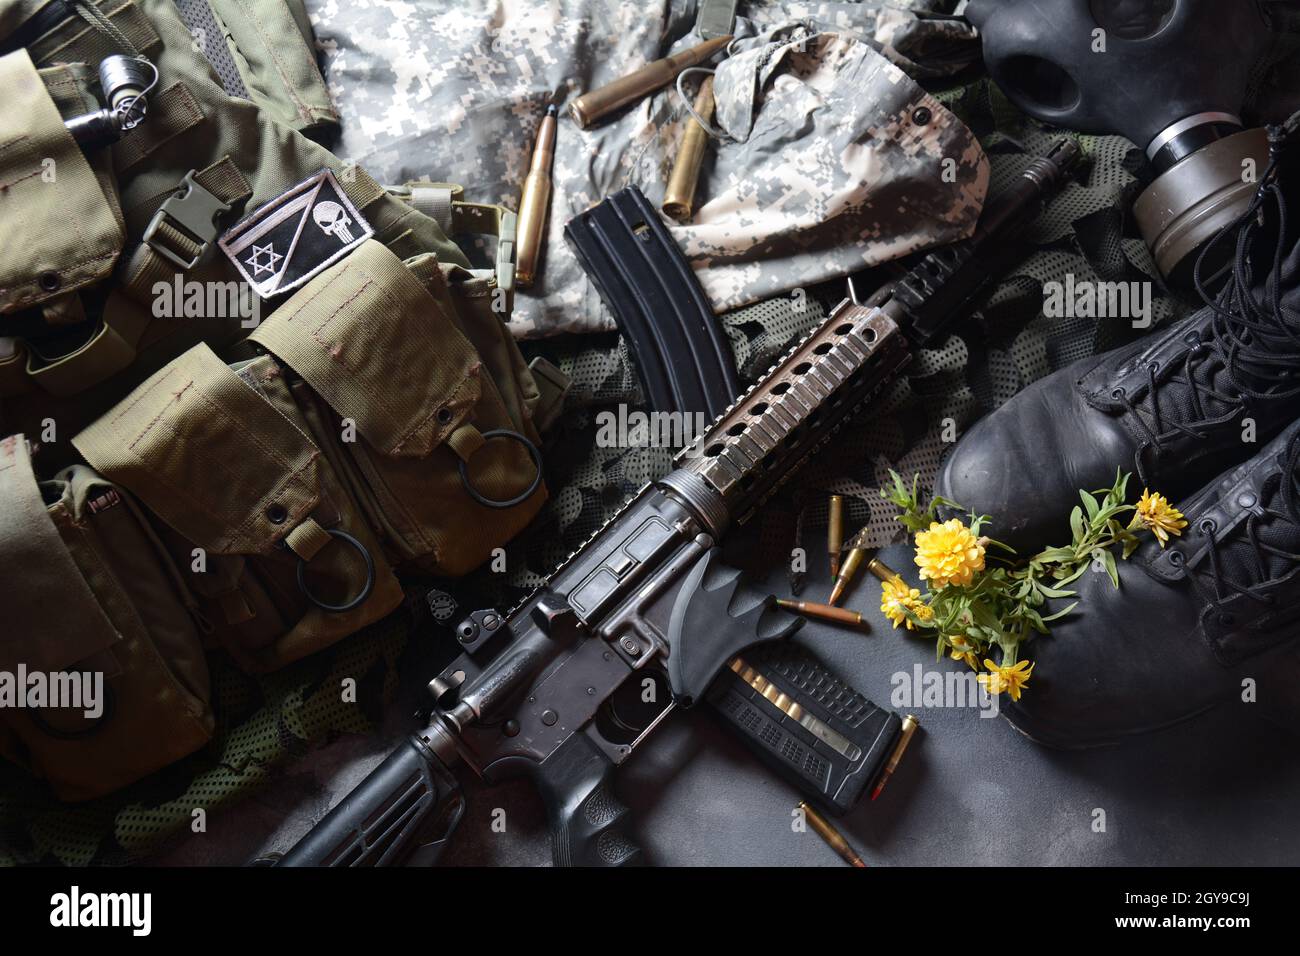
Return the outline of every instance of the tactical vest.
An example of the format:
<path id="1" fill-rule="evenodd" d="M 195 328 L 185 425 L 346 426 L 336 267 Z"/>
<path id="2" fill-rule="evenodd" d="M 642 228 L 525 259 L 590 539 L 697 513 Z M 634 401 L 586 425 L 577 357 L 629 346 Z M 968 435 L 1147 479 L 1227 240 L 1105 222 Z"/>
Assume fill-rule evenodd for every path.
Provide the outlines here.
<path id="1" fill-rule="evenodd" d="M 454 186 L 419 183 L 390 190 L 317 144 L 338 124 L 314 58 L 306 11 L 293 0 L 0 0 L 0 317 L 0 593 L 7 619 L 0 633 L 0 751 L 46 778 L 60 797 L 79 800 L 111 791 L 203 745 L 213 732 L 204 649 L 221 648 L 249 671 L 274 670 L 391 613 L 402 600 L 397 568 L 455 576 L 473 569 L 528 522 L 544 502 L 538 427 L 552 412 L 563 385 L 547 367 L 540 386 L 503 325 L 511 309 L 513 213 L 461 202 Z M 78 145 L 68 123 L 102 107 L 98 65 L 117 54 L 156 68 L 143 118 L 109 146 Z M 2 675 L 27 672 L 101 674 L 108 702 L 97 716 L 46 705 L 4 706 Z M 496 235 L 495 261 L 473 263 L 451 236 Z"/>

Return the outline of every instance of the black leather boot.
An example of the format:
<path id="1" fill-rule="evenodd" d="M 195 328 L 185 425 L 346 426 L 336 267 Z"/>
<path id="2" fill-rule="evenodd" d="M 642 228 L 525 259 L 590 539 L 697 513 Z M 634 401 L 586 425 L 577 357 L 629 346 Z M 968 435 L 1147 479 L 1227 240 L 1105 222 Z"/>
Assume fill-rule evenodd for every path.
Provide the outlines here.
<path id="1" fill-rule="evenodd" d="M 1110 487 L 1119 468 L 1137 474 L 1129 488 L 1148 487 L 1176 500 L 1248 456 L 1253 446 L 1242 441 L 1250 427 L 1261 444 L 1300 414 L 1300 248 L 1294 227 L 1287 231 L 1281 172 L 1293 179 L 1293 162 L 1283 163 L 1281 133 L 1277 134 L 1277 152 L 1247 216 L 1215 241 L 1236 241 L 1237 253 L 1233 276 L 1217 298 L 1196 314 L 1127 347 L 1083 360 L 1033 383 L 973 427 L 958 443 L 941 469 L 934 491 L 976 513 L 992 515 L 989 533 L 1025 555 L 1068 540 L 1068 513 L 1080 490 Z"/>
<path id="2" fill-rule="evenodd" d="M 1289 711 L 1300 698 L 1300 686 L 1282 687 L 1264 680 L 1279 662 L 1292 660 L 1300 649 L 1300 420 L 1259 451 L 1257 455 L 1180 504 L 1189 526 L 1163 550 L 1153 536 L 1125 562 L 1119 562 L 1120 589 L 1115 589 L 1107 573 L 1088 571 L 1070 587 L 1078 593 L 1078 608 L 1053 626 L 1051 635 L 1033 638 L 1023 655 L 1034 662 L 1032 681 L 1017 704 L 1004 700 L 1002 712 L 1016 728 L 1040 744 L 1071 749 L 1105 745 L 1179 722 L 1226 701 L 1269 709 L 1288 701 L 1242 703 L 1243 680 L 1249 676 L 1274 695 L 1290 695 Z"/>

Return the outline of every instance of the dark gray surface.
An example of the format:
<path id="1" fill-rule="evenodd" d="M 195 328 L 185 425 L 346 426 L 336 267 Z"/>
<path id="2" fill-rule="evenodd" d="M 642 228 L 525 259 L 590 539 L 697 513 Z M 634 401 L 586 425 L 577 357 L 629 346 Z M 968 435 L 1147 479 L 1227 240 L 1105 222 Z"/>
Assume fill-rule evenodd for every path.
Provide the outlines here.
<path id="1" fill-rule="evenodd" d="M 1296 738 L 1263 718 L 1257 704 L 1231 704 L 1182 725 L 1111 749 L 1082 752 L 1047 751 L 1021 736 L 1003 718 L 981 718 L 977 709 L 908 708 L 920 718 L 921 729 L 886 790 L 876 802 L 866 801 L 838 823 L 869 865 L 1294 865 L 1300 862 L 1300 772 Z M 791 829 L 797 793 L 775 778 L 715 720 L 707 707 L 672 715 L 619 773 L 616 790 L 634 812 L 636 837 L 654 862 L 667 865 L 845 865 L 815 834 Z M 390 744 L 378 737 L 346 737 L 315 752 L 237 808 L 210 818 L 208 833 L 192 837 L 160 858 L 165 863 L 237 863 L 290 845 L 385 754 Z M 890 703 L 892 674 L 920 664 L 943 671 L 963 666 L 949 660 L 935 665 L 931 640 L 905 637 L 879 615 L 879 584 L 866 577 L 845 602 L 871 619 L 869 634 L 810 622 L 796 638 L 810 646 L 835 670 L 878 704 Z M 462 865 L 547 865 L 551 859 L 542 806 L 527 780 L 486 788 L 465 777 L 469 809 L 443 862 Z M 881 553 L 885 562 L 906 574 L 911 550 L 901 546 Z M 805 599 L 822 600 L 825 564 L 812 569 Z M 392 714 L 390 742 L 410 728 L 406 707 Z M 778 595 L 787 589 L 784 571 L 777 570 L 768 583 Z M 493 832 L 493 811 L 505 810 L 505 832 Z M 406 674 L 407 693 L 415 693 L 423 674 Z M 1095 830 L 1098 809 L 1105 812 L 1105 832 Z"/>

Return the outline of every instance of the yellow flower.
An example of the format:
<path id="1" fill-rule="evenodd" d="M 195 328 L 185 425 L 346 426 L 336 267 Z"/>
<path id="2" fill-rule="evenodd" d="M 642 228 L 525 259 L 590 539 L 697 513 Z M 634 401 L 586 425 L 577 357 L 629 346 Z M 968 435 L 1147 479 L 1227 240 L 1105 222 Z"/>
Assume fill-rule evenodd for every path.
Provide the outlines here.
<path id="1" fill-rule="evenodd" d="M 930 582 L 932 587 L 938 589 L 950 584 L 965 586 L 970 584 L 976 572 L 983 571 L 985 564 L 985 548 L 959 519 L 954 518 L 944 523 L 932 522 L 929 530 L 915 533 L 916 563 L 920 569 L 920 576 Z"/>
<path id="2" fill-rule="evenodd" d="M 1179 535 L 1188 524 L 1183 515 L 1161 494 L 1152 494 L 1148 489 L 1144 489 L 1143 495 L 1137 503 L 1135 517 L 1130 527 L 1140 526 L 1152 531 L 1162 548 L 1166 546 L 1170 534 Z"/>
<path id="3" fill-rule="evenodd" d="M 911 588 L 901 579 L 896 578 L 881 581 L 881 611 L 892 622 L 895 629 L 901 624 L 905 624 L 908 630 L 914 630 L 914 624 L 904 613 L 909 610 L 922 621 L 929 621 L 933 616 L 933 610 L 921 600 L 920 591 L 915 588 Z"/>
<path id="4" fill-rule="evenodd" d="M 954 660 L 964 661 L 974 670 L 979 671 L 979 661 L 974 649 L 963 636 L 951 636 L 947 638 L 950 646 L 950 657 Z"/>
<path id="5" fill-rule="evenodd" d="M 984 664 L 989 672 L 978 675 L 978 680 L 992 696 L 1006 691 L 1013 701 L 1018 701 L 1024 688 L 1031 676 L 1034 665 L 1024 660 L 1009 666 L 999 666 L 991 660 L 985 659 Z"/>

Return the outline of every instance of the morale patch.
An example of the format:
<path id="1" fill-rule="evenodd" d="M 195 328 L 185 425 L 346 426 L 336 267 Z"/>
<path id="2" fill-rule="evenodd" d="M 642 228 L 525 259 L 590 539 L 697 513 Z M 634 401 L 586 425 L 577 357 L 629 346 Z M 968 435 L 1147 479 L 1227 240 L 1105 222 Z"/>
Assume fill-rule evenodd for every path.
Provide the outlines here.
<path id="1" fill-rule="evenodd" d="M 297 288 L 374 234 L 372 227 L 349 200 L 330 170 L 323 170 L 263 205 L 251 215 L 230 228 L 219 240 L 220 247 L 259 297 L 265 298 Z"/>

